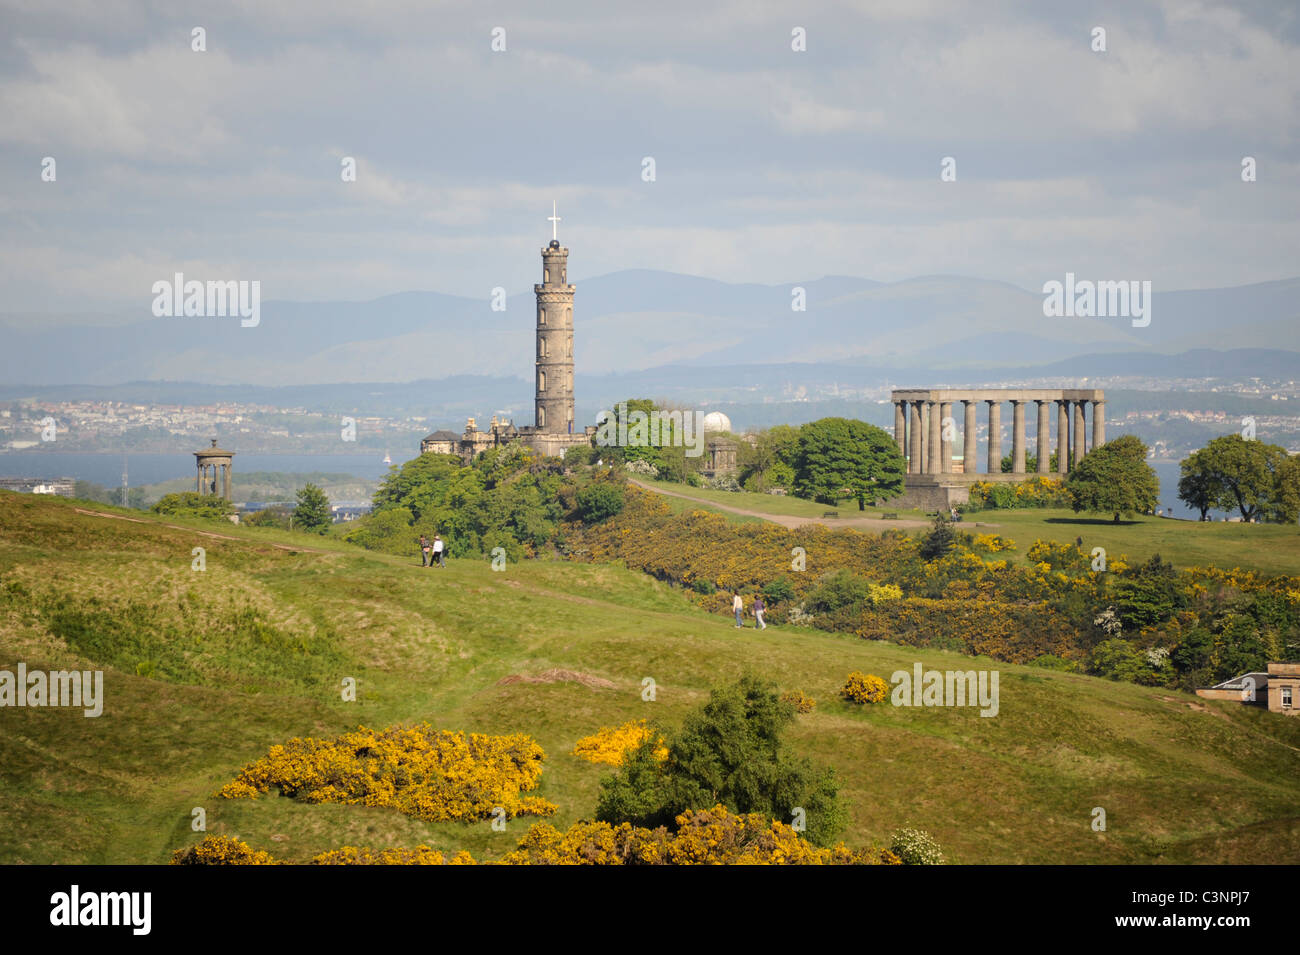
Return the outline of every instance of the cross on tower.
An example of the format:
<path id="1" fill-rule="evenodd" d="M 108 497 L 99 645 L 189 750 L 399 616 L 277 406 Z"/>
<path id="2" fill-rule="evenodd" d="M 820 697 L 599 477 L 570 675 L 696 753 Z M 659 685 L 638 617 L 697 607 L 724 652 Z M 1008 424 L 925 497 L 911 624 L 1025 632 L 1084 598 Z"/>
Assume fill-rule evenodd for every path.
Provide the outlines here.
<path id="1" fill-rule="evenodd" d="M 548 221 L 551 221 L 553 226 L 553 240 L 557 238 L 557 223 L 562 219 L 556 213 L 556 203 L 553 199 L 553 213 L 551 217 L 548 217 Z"/>

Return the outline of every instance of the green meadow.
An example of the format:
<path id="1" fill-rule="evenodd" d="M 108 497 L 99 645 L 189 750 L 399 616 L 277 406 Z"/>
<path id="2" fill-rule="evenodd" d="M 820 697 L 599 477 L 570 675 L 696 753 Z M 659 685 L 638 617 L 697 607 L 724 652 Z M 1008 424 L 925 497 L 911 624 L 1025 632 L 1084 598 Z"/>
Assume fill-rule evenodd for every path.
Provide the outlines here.
<path id="1" fill-rule="evenodd" d="M 902 825 L 928 829 L 956 863 L 1231 863 L 1300 861 L 1300 720 L 1175 692 L 794 628 L 744 629 L 694 607 L 680 590 L 620 567 L 547 560 L 514 563 L 495 573 L 487 561 L 453 559 L 445 570 L 420 568 L 419 562 L 361 551 L 336 539 L 163 518 L 78 502 L 0 492 L 0 668 L 105 670 L 104 715 L 63 708 L 0 708 L 0 863 L 160 863 L 201 836 L 190 828 L 194 808 L 205 810 L 208 834 L 229 834 L 291 862 L 348 844 L 375 847 L 427 845 L 491 860 L 508 851 L 536 819 L 514 818 L 502 833 L 483 823 L 429 823 L 383 808 L 307 804 L 279 796 L 224 801 L 213 794 L 243 767 L 287 739 L 422 720 L 450 730 L 530 734 L 547 752 L 540 794 L 558 805 L 557 827 L 592 816 L 600 779 L 612 770 L 571 756 L 576 740 L 602 727 L 644 717 L 670 727 L 706 698 L 711 685 L 751 672 L 818 701 L 791 733 L 798 751 L 835 769 L 850 810 L 847 844 L 881 844 Z M 836 692 L 853 669 L 888 677 L 919 662 L 928 669 L 998 669 L 1000 713 L 983 719 L 976 708 L 861 707 L 838 701 Z M 1255 565 L 1295 562 L 1295 540 L 1271 550 L 1242 536 L 1268 527 L 1176 525 L 1178 530 L 1211 531 L 1203 540 L 1156 539 L 1164 522 L 1153 520 L 1107 530 L 1088 525 L 1084 538 L 1138 557 L 1140 540 L 1178 562 Z M 1026 545 L 1051 516 L 997 513 L 1001 532 Z M 608 688 L 545 675 L 555 669 L 611 682 Z M 357 701 L 342 700 L 341 685 L 355 678 Z M 1106 810 L 1106 831 L 1092 829 L 1095 807 Z M 203 547 L 206 570 L 193 570 L 195 547 Z M 642 699 L 647 677 L 655 682 L 655 700 Z"/>

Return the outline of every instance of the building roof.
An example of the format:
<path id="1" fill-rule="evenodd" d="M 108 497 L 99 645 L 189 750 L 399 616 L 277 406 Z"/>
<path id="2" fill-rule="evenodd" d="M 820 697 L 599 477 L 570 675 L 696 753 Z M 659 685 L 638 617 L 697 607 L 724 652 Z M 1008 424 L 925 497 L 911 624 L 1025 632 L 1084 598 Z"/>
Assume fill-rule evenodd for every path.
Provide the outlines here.
<path id="1" fill-rule="evenodd" d="M 439 430 L 427 436 L 424 440 L 427 442 L 431 441 L 440 442 L 458 442 L 461 436 L 448 430 Z"/>
<path id="2" fill-rule="evenodd" d="M 1253 679 L 1256 690 L 1265 689 L 1269 680 L 1269 674 L 1265 672 L 1249 672 L 1220 683 L 1210 688 L 1217 690 L 1244 690 L 1244 682 L 1248 677 Z"/>

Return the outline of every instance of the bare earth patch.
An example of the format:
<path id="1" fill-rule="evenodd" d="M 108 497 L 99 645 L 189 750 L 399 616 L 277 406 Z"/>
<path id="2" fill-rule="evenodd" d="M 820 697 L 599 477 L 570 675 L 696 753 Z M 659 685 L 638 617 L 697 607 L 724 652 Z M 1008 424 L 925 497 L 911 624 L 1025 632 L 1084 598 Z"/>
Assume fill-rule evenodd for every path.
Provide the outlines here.
<path id="1" fill-rule="evenodd" d="M 590 674 L 558 668 L 552 668 L 535 675 L 510 674 L 497 681 L 497 685 L 510 685 L 522 683 L 533 684 L 548 684 L 560 682 L 575 682 L 593 689 L 610 689 L 615 688 L 616 684 L 610 681 Z"/>

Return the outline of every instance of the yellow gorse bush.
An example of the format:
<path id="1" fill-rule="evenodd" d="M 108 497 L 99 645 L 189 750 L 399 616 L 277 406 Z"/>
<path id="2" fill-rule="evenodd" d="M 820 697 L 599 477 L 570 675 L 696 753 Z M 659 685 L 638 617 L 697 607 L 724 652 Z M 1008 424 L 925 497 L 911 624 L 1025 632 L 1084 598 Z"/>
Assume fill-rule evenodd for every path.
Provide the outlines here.
<path id="1" fill-rule="evenodd" d="M 625 824 L 582 821 L 563 831 L 545 823 L 533 825 L 513 849 L 497 865 L 725 865 L 748 864 L 779 865 L 849 865 L 902 864 L 897 854 L 875 847 L 853 849 L 841 844 L 829 849 L 812 846 L 787 824 L 757 814 L 736 814 L 718 804 L 711 809 L 685 812 L 677 817 L 678 830 L 671 834 L 664 826 L 653 830 Z M 400 865 L 479 864 L 465 851 L 449 859 L 441 852 L 422 844 L 414 849 L 376 849 L 347 847 L 317 855 L 310 862 L 321 865 Z M 261 864 L 276 864 L 266 852 L 255 852 L 242 842 L 209 835 L 202 842 L 173 854 L 172 864 L 250 864 L 251 857 L 259 857 Z"/>
<path id="2" fill-rule="evenodd" d="M 578 740 L 573 751 L 574 755 L 591 762 L 620 766 L 626 755 L 648 740 L 656 741 L 655 756 L 662 761 L 668 758 L 668 750 L 659 734 L 648 725 L 645 719 L 625 723 L 615 728 L 601 727 L 597 733 Z"/>
<path id="3" fill-rule="evenodd" d="M 277 864 L 270 854 L 264 851 L 254 850 L 241 840 L 218 835 L 209 835 L 196 845 L 174 851 L 171 860 L 172 865 L 272 865 Z"/>
<path id="4" fill-rule="evenodd" d="M 976 534 L 973 541 L 973 548 L 993 553 L 1017 549 L 1015 543 L 997 534 Z"/>
<path id="5" fill-rule="evenodd" d="M 487 819 L 500 806 L 508 816 L 553 814 L 557 807 L 543 798 L 522 795 L 538 786 L 545 753 L 528 735 L 493 736 L 437 730 L 427 723 L 409 727 L 395 726 L 378 732 L 362 727 L 333 739 L 294 738 L 284 745 L 272 746 L 267 756 L 245 767 L 236 778 L 217 793 L 223 798 L 250 798 L 277 788 L 281 794 L 310 802 L 393 807 L 406 814 L 433 821 Z"/>
<path id="6" fill-rule="evenodd" d="M 848 676 L 847 682 L 841 689 L 841 697 L 851 702 L 863 704 L 872 703 L 879 703 L 885 699 L 889 691 L 889 684 L 881 678 L 873 674 L 864 674 L 858 671 L 853 671 Z"/>
<path id="7" fill-rule="evenodd" d="M 347 846 L 315 856 L 310 863 L 314 865 L 448 865 L 476 864 L 468 852 L 462 851 L 450 859 L 445 858 L 442 852 L 425 845 L 420 845 L 413 849 L 396 848 L 380 850 Z"/>
<path id="8" fill-rule="evenodd" d="M 814 699 L 806 695 L 801 691 L 796 690 L 784 693 L 779 697 L 782 701 L 787 702 L 794 706 L 797 713 L 804 714 L 809 713 L 815 708 L 816 704 Z"/>

